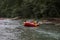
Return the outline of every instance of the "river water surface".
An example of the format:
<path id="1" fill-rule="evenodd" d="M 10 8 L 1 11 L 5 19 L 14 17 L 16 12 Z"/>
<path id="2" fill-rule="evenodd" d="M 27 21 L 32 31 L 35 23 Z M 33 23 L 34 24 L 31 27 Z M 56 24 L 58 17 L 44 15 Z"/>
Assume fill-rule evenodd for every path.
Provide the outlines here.
<path id="1" fill-rule="evenodd" d="M 23 20 L 16 20 L 6 19 L 4 20 L 0 20 L 0 40 L 60 40 L 60 26 L 51 25 L 43 24 L 36 28 L 26 27 L 23 26 L 22 21 Z"/>

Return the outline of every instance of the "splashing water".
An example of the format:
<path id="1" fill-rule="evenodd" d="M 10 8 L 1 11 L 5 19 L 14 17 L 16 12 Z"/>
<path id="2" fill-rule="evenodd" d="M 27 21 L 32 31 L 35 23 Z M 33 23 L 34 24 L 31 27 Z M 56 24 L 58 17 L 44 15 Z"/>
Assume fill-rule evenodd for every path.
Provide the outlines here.
<path id="1" fill-rule="evenodd" d="M 40 40 L 51 40 L 49 39 L 53 40 L 57 39 L 58 40 L 60 39 L 60 33 L 56 33 L 58 32 L 51 30 L 53 31 L 47 31 L 41 28 L 39 30 L 39 26 L 38 28 L 34 28 L 30 27 L 31 28 L 27 27 L 24 27 L 21 23 L 20 25 L 21 19 L 20 21 L 16 20 L 7 19 L 3 20 L 0 20 L 0 40 L 38 40 L 42 39 Z M 50 38 L 48 39 L 43 39 L 45 38 Z M 38 38 L 38 36 L 39 36 L 39 37 Z M 31 37 L 32 37 L 32 38 L 31 39 Z M 53 38 L 55 39 L 52 39 Z M 40 39 L 39 39 L 39 38 L 40 38 Z"/>

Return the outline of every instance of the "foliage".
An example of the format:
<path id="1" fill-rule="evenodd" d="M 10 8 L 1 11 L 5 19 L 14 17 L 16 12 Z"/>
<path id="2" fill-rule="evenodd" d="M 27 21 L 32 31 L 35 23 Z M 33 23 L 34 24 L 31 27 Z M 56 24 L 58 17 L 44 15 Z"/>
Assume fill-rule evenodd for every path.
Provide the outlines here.
<path id="1" fill-rule="evenodd" d="M 0 16 L 3 17 L 12 17 L 19 16 L 29 18 L 35 18 L 48 17 L 60 17 L 60 16 L 59 12 L 60 13 L 59 9 L 60 11 L 59 5 L 60 1 L 58 0 L 0 0 Z M 58 4 L 58 5 L 57 6 L 57 4 Z"/>

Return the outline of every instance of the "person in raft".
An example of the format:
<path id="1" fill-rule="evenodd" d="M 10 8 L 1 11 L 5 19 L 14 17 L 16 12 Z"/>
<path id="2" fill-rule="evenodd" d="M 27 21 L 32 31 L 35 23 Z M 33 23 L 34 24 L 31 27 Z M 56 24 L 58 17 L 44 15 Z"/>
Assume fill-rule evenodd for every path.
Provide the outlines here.
<path id="1" fill-rule="evenodd" d="M 38 22 L 34 20 L 32 20 L 31 23 L 37 24 Z"/>
<path id="2" fill-rule="evenodd" d="M 38 24 L 38 21 L 33 20 L 29 21 L 24 20 L 26 21 L 24 22 L 30 22 L 31 23 Z"/>

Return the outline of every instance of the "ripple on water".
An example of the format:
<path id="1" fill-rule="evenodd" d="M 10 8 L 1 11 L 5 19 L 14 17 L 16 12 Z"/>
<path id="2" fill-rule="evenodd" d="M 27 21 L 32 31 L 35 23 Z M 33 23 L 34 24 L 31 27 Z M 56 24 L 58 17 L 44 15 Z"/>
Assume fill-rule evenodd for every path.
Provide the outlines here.
<path id="1" fill-rule="evenodd" d="M 18 35 L 17 31 L 14 31 L 16 27 L 20 27 L 18 26 L 20 25 L 18 21 L 14 20 L 15 21 L 9 20 L 0 20 L 1 25 L 0 26 L 0 40 L 18 40 L 18 38 L 16 36 L 17 33 Z M 12 25 L 9 25 L 10 24 Z M 13 24 L 14 24 L 14 25 L 13 26 Z M 16 25 L 17 24 L 19 25 Z"/>
<path id="2" fill-rule="evenodd" d="M 8 20 L 6 21 L 6 20 L 4 20 L 4 23 L 7 23 L 8 24 L 8 23 L 12 23 L 13 24 L 13 23 L 17 23 L 18 25 L 0 25 L 0 40 L 59 40 L 60 39 L 60 33 L 57 33 L 55 30 L 49 31 L 49 30 L 48 31 L 47 30 L 45 30 L 46 25 L 43 25 L 42 27 L 38 27 L 38 28 L 27 28 L 27 27 L 23 27 L 22 25 L 20 25 L 18 21 L 15 20 L 11 21 L 11 20 Z M 48 25 L 48 27 L 52 28 L 52 27 L 51 27 Z M 8 21 L 8 22 L 7 21 Z M 54 28 L 54 27 L 53 28 Z"/>

